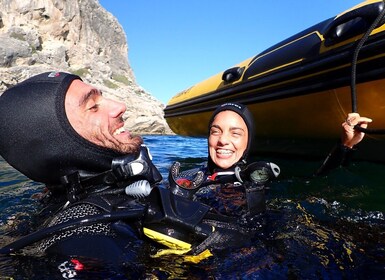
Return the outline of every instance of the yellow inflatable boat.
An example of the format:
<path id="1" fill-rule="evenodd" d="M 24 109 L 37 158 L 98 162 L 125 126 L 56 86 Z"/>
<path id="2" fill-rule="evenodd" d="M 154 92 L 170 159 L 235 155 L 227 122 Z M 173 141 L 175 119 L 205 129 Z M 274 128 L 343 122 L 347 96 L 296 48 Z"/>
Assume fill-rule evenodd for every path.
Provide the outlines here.
<path id="1" fill-rule="evenodd" d="M 324 157 L 339 137 L 341 124 L 347 114 L 356 108 L 361 115 L 372 118 L 373 122 L 370 127 L 374 129 L 385 129 L 385 37 L 384 2 L 372 0 L 362 3 L 333 18 L 328 19 L 305 30 L 273 46 L 254 57 L 250 58 L 231 68 L 226 70 L 179 93 L 170 100 L 165 109 L 165 117 L 170 127 L 176 134 L 190 136 L 206 136 L 209 117 L 216 106 L 222 103 L 230 101 L 246 104 L 253 113 L 256 121 L 257 135 L 256 153 L 261 154 L 279 154 Z M 373 161 L 385 161 L 385 135 L 369 134 L 361 144 L 357 158 Z M 355 88 L 355 96 L 351 91 Z M 379 24 L 373 25 L 376 20 Z"/>

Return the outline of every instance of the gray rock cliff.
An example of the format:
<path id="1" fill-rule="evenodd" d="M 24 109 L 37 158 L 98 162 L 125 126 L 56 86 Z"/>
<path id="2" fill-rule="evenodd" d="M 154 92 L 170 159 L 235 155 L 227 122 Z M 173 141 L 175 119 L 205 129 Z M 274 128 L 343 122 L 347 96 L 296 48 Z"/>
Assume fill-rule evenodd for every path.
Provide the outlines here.
<path id="1" fill-rule="evenodd" d="M 148 93 L 136 83 L 134 74 L 129 64 L 128 57 L 128 48 L 125 33 L 115 17 L 108 12 L 99 4 L 98 0 L 0 0 L 0 94 L 9 87 L 33 75 L 46 71 L 56 70 L 70 72 L 81 76 L 84 81 L 101 89 L 106 96 L 118 99 L 127 104 L 127 112 L 124 117 L 126 121 L 126 128 L 135 133 L 146 134 L 167 134 L 172 133 L 165 121 L 163 111 L 164 105 Z"/>

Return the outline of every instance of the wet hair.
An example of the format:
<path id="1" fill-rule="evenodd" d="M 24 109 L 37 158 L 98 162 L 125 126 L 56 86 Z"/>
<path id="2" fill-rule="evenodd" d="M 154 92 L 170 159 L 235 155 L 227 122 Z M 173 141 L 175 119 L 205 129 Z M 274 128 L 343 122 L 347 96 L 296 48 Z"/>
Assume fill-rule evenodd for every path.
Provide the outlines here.
<path id="1" fill-rule="evenodd" d="M 242 156 L 237 164 L 245 164 L 249 155 L 250 151 L 252 147 L 252 143 L 255 136 L 255 125 L 253 116 L 249 109 L 243 104 L 237 103 L 228 102 L 220 105 L 215 109 L 209 121 L 208 130 L 208 137 L 209 137 L 212 124 L 215 118 L 220 112 L 225 111 L 232 111 L 236 113 L 241 116 L 245 123 L 247 127 L 248 131 L 248 137 L 247 146 Z M 209 153 L 208 158 L 208 167 L 210 172 L 213 173 L 215 169 L 218 169 L 218 167 L 212 160 Z"/>
<path id="2" fill-rule="evenodd" d="M 12 166 L 31 179 L 40 182 L 50 185 L 60 184 L 60 177 L 76 170 L 82 170 L 90 172 L 100 172 L 110 169 L 112 159 L 120 154 L 111 150 L 94 144 L 80 136 L 72 127 L 66 115 L 65 108 L 65 98 L 68 88 L 74 80 L 82 80 L 79 76 L 61 72 L 47 72 L 32 77 L 6 90 L 0 97 L 0 129 L 1 133 L 0 146 L 0 155 Z"/>

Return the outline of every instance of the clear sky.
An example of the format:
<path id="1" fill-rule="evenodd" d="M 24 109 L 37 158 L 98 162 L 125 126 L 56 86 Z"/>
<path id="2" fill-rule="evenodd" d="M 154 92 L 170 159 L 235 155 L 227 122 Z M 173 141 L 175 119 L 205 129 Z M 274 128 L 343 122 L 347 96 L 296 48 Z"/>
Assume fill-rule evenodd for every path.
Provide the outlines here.
<path id="1" fill-rule="evenodd" d="M 159 100 L 165 104 L 177 93 L 193 85 L 227 69 L 277 43 L 319 22 L 334 16 L 362 2 L 358 0 L 253 0 L 135 0 L 99 0 L 100 4 L 117 18 L 125 31 L 129 48 L 128 52 L 129 62 L 134 72 L 138 84 Z"/>

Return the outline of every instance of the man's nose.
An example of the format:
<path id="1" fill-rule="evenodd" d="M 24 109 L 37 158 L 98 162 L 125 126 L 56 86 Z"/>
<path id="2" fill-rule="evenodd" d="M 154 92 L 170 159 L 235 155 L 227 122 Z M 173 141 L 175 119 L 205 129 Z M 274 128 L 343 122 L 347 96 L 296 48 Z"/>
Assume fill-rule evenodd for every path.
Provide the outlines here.
<path id="1" fill-rule="evenodd" d="M 110 99 L 108 99 L 109 105 L 110 103 L 109 113 L 110 117 L 117 118 L 115 117 L 120 117 L 126 110 L 127 109 L 125 103 L 118 101 Z"/>

